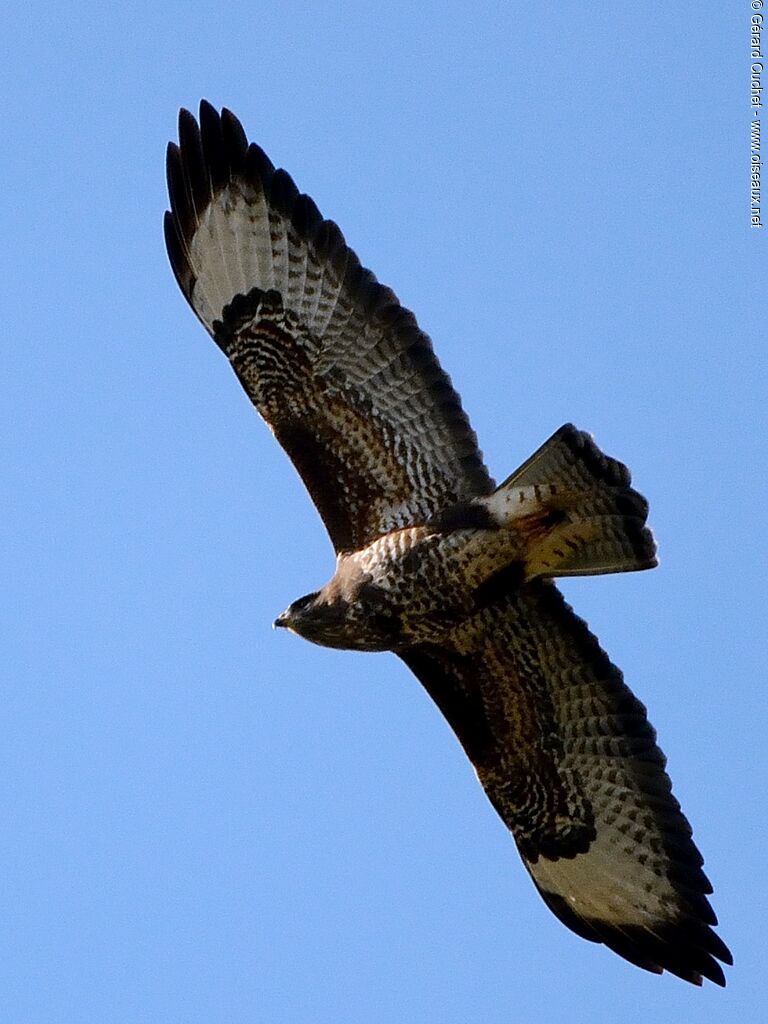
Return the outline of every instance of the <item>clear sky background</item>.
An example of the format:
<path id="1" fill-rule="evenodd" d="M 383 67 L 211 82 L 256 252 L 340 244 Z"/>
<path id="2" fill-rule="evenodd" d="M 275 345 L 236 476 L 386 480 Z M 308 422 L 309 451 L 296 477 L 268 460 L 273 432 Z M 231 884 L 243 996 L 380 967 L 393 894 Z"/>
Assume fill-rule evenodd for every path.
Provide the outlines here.
<path id="1" fill-rule="evenodd" d="M 250 3 L 15 4 L 4 13 L 2 75 L 3 372 L 0 376 L 3 705 L 0 750 L 0 1018 L 10 1024 L 251 1024 L 586 1022 L 752 1022 L 765 999 L 766 901 L 766 315 L 768 231 L 749 230 L 749 3 L 695 5 Z M 571 581 L 564 588 L 647 705 L 715 888 L 714 904 L 737 962 L 725 991 L 646 974 L 568 932 L 543 906 L 450 730 L 396 657 L 327 652 L 269 627 L 277 612 L 331 575 L 332 549 L 300 482 L 177 290 L 163 248 L 164 149 L 182 104 L 195 109 L 201 96 L 234 109 L 249 132 L 343 230 L 362 260 L 414 310 L 464 399 L 492 472 L 502 479 L 562 423 L 571 419 L 632 468 L 637 487 L 648 496 L 662 564 L 654 573 Z"/>

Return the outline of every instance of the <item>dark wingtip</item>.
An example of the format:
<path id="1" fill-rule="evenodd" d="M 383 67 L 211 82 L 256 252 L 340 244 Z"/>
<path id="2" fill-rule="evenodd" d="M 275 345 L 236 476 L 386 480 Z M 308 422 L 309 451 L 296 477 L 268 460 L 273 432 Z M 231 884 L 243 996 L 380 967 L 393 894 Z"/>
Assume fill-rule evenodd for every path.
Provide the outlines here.
<path id="1" fill-rule="evenodd" d="M 219 115 L 213 105 L 204 98 L 201 98 L 199 106 L 199 115 L 200 123 L 202 124 L 204 120 L 219 119 Z"/>
<path id="2" fill-rule="evenodd" d="M 187 108 L 183 107 L 179 109 L 178 120 L 178 129 L 180 137 L 185 131 L 191 130 L 193 131 L 197 130 L 197 122 L 195 117 Z"/>
<path id="3" fill-rule="evenodd" d="M 562 923 L 582 938 L 592 942 L 601 943 L 632 964 L 651 973 L 658 974 L 666 971 L 694 985 L 701 986 L 704 978 L 721 987 L 725 987 L 726 979 L 719 961 L 729 966 L 733 965 L 733 958 L 729 949 L 716 933 L 701 920 L 685 917 L 645 928 L 631 925 L 618 926 L 601 920 L 581 918 L 560 894 L 545 890 L 534 879 L 534 883 L 547 906 Z M 707 919 L 714 918 L 708 903 L 704 900 L 708 912 Z"/>
<path id="4" fill-rule="evenodd" d="M 248 140 L 245 132 L 238 118 L 227 108 L 223 108 L 221 114 L 221 126 L 224 145 L 229 160 L 229 164 L 233 174 L 241 172 L 244 167 L 248 145 Z"/>

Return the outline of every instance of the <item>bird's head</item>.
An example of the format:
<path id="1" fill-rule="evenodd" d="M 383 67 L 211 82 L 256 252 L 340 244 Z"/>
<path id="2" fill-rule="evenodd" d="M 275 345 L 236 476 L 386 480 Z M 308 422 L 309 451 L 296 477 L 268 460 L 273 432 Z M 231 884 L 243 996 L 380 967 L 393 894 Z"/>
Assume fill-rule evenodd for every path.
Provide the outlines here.
<path id="1" fill-rule="evenodd" d="M 274 628 L 284 628 L 309 641 L 319 645 L 339 649 L 367 651 L 391 650 L 398 637 L 397 629 L 399 620 L 392 616 L 370 589 L 366 591 L 367 600 L 350 601 L 340 595 L 336 587 L 329 585 L 319 591 L 309 594 L 293 602 L 273 623 Z"/>
<path id="2" fill-rule="evenodd" d="M 303 596 L 292 603 L 273 623 L 273 628 L 286 628 L 297 635 L 309 641 L 323 646 L 336 647 L 347 647 L 346 631 L 347 623 L 345 612 L 347 607 L 345 602 L 329 602 L 322 591 Z"/>

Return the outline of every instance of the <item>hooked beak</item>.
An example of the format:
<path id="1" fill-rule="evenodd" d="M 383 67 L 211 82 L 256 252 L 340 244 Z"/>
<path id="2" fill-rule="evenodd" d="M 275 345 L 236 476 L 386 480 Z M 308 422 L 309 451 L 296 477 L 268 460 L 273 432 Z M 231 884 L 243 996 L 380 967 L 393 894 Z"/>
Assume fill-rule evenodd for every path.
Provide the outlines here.
<path id="1" fill-rule="evenodd" d="M 288 619 L 287 610 L 278 616 L 273 623 L 273 629 L 280 628 L 288 628 Z"/>

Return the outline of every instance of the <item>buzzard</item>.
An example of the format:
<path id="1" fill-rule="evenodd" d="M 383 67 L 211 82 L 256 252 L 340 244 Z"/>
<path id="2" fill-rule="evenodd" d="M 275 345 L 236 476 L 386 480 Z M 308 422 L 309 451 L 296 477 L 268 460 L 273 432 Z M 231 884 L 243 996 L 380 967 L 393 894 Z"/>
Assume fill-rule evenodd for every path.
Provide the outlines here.
<path id="1" fill-rule="evenodd" d="M 647 569 L 656 564 L 645 499 L 632 488 L 629 471 L 571 424 L 562 427 L 498 488 L 493 485 L 456 392 L 412 314 L 361 264 L 335 223 L 323 219 L 313 201 L 247 137 L 233 113 L 201 103 L 199 120 L 181 110 L 178 143 L 168 146 L 167 171 L 171 210 L 164 217 L 169 260 L 185 298 L 232 365 L 245 391 L 298 470 L 325 524 L 336 552 L 336 573 L 323 588 L 294 602 L 274 623 L 315 643 L 341 649 L 394 652 L 412 670 L 455 732 L 492 804 L 515 838 L 523 863 L 546 904 L 569 929 L 655 974 L 667 970 L 688 982 L 725 984 L 721 962 L 733 963 L 728 949 L 712 929 L 717 922 L 706 896 L 712 891 L 645 711 L 586 625 L 565 602 L 552 578 Z"/>

